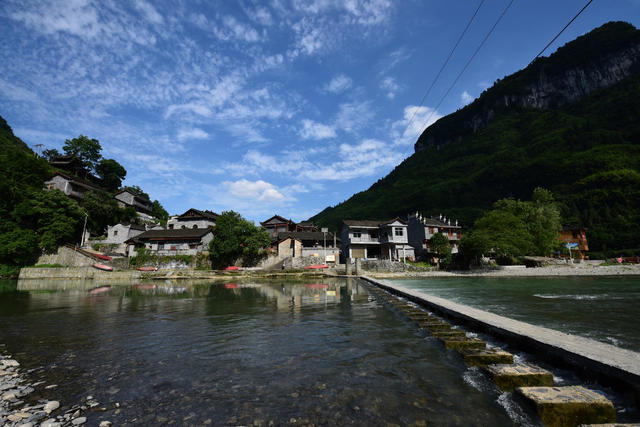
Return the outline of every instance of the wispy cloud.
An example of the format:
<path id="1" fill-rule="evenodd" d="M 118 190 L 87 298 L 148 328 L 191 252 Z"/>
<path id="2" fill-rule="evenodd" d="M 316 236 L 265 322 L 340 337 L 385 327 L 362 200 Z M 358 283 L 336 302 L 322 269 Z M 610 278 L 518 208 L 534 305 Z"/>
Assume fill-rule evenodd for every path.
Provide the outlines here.
<path id="1" fill-rule="evenodd" d="M 306 119 L 302 121 L 303 126 L 301 130 L 300 129 L 300 134 L 303 139 L 311 139 L 318 140 L 332 138 L 336 138 L 336 133 L 334 127 L 315 122 L 311 120 Z"/>
<path id="2" fill-rule="evenodd" d="M 327 83 L 323 86 L 323 90 L 327 92 L 332 92 L 330 93 L 338 94 L 343 92 L 348 89 L 352 86 L 352 79 L 344 74 L 339 74 L 333 78 Z"/>
<path id="3" fill-rule="evenodd" d="M 432 108 L 424 106 L 413 106 L 411 105 L 404 108 L 403 119 L 398 120 L 392 124 L 392 135 L 394 139 L 394 145 L 407 145 L 415 143 L 418 136 L 428 127 L 443 116 Z"/>
<path id="4" fill-rule="evenodd" d="M 203 130 L 198 128 L 193 128 L 191 129 L 181 129 L 178 133 L 177 138 L 181 141 L 199 139 L 205 139 L 209 138 L 209 134 Z"/>
<path id="5" fill-rule="evenodd" d="M 389 99 L 393 99 L 398 91 L 400 90 L 400 86 L 397 83 L 394 78 L 390 77 L 387 77 L 382 80 L 380 86 L 385 92 L 386 90 L 386 95 Z"/>
<path id="6" fill-rule="evenodd" d="M 213 31 L 217 38 L 225 41 L 232 40 L 236 40 L 248 42 L 257 42 L 261 40 L 261 37 L 257 30 L 246 24 L 239 21 L 232 16 L 225 16 L 220 24 L 216 25 Z"/>
<path id="7" fill-rule="evenodd" d="M 472 102 L 474 99 L 467 91 L 463 91 L 463 92 L 460 97 L 460 99 L 463 105 L 466 105 Z"/>

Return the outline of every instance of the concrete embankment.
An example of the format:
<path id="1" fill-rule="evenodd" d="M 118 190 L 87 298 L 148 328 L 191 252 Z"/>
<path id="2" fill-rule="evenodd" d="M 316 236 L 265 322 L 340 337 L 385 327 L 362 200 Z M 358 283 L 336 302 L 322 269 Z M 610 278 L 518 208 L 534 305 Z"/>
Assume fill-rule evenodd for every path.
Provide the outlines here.
<path id="1" fill-rule="evenodd" d="M 428 294 L 387 283 L 381 280 L 363 276 L 362 279 L 421 305 L 430 310 L 459 324 L 467 326 L 477 331 L 487 333 L 507 343 L 537 355 L 543 359 L 571 366 L 577 372 L 609 384 L 630 387 L 640 394 L 640 353 L 624 349 L 578 336 L 566 334 L 558 331 L 533 325 L 477 309 Z"/>
<path id="2" fill-rule="evenodd" d="M 142 273 L 136 270 L 114 271 L 103 271 L 89 266 L 87 267 L 74 267 L 42 268 L 35 267 L 27 268 L 22 268 L 19 275 L 19 280 L 34 279 L 61 279 L 113 281 L 121 281 L 125 282 L 140 279 Z"/>

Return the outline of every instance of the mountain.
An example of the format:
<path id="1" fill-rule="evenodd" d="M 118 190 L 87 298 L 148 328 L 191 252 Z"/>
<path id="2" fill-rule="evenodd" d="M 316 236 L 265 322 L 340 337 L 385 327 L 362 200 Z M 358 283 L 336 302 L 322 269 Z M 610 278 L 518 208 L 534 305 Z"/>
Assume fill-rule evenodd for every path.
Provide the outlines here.
<path id="1" fill-rule="evenodd" d="M 416 211 L 429 215 L 445 214 L 447 218 L 458 219 L 467 228 L 498 199 L 509 197 L 529 199 L 534 188 L 540 186 L 551 190 L 561 204 L 564 223 L 587 226 L 592 251 L 640 248 L 640 76 L 640 31 L 628 23 L 610 22 L 560 48 L 548 58 L 540 58 L 524 69 L 497 82 L 471 104 L 439 120 L 424 131 L 415 144 L 415 153 L 367 190 L 356 194 L 346 201 L 323 211 L 311 218 L 316 224 L 337 228 L 343 219 L 386 219 Z"/>

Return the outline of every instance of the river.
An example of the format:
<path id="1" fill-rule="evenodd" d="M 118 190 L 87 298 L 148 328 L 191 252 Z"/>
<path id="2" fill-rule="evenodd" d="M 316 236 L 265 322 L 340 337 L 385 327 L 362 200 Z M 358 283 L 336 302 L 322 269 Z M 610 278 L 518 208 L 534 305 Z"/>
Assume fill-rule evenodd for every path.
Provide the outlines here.
<path id="1" fill-rule="evenodd" d="M 16 292 L 9 286 L 0 287 L 0 352 L 11 354 L 33 381 L 45 381 L 31 399 L 60 400 L 61 412 L 91 396 L 99 405 L 86 411 L 89 426 L 108 419 L 116 425 L 151 424 L 195 425 L 388 425 L 539 425 L 536 417 L 512 400 L 511 394 L 501 393 L 477 368 L 467 368 L 456 351 L 446 351 L 442 344 L 372 297 L 360 281 L 341 279 L 319 280 L 315 283 L 271 281 L 226 283 L 163 282 L 96 287 L 92 282 L 30 281 Z M 448 284 L 464 289 L 459 283 L 439 281 L 440 290 Z M 535 292 L 546 296 L 550 289 Z M 541 297 L 542 302 L 559 300 Z"/>

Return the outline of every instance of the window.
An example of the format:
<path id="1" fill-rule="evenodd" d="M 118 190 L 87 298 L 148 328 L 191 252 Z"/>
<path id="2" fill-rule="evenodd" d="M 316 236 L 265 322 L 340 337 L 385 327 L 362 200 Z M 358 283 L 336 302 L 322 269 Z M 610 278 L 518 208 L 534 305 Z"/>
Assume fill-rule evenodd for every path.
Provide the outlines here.
<path id="1" fill-rule="evenodd" d="M 361 231 L 354 231 L 353 234 L 353 238 L 361 238 Z"/>
<path id="2" fill-rule="evenodd" d="M 158 246 L 158 250 L 162 250 L 164 249 L 164 245 L 163 243 L 159 243 Z"/>
<path id="3" fill-rule="evenodd" d="M 378 231 L 372 231 L 374 230 L 370 231 L 370 237 L 376 239 L 374 238 L 378 238 Z"/>
<path id="4" fill-rule="evenodd" d="M 397 236 L 403 236 L 403 229 L 401 228 L 395 228 L 394 231 L 394 235 Z"/>
<path id="5" fill-rule="evenodd" d="M 118 231 L 116 230 L 114 230 L 113 235 L 116 236 L 118 235 Z"/>
<path id="6" fill-rule="evenodd" d="M 199 228 L 198 227 L 197 223 L 196 225 L 195 223 L 192 228 L 195 229 Z"/>
<path id="7" fill-rule="evenodd" d="M 168 229 L 174 229 L 174 224 L 169 224 L 168 227 Z"/>

